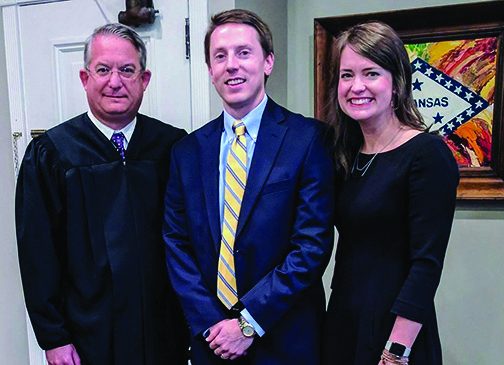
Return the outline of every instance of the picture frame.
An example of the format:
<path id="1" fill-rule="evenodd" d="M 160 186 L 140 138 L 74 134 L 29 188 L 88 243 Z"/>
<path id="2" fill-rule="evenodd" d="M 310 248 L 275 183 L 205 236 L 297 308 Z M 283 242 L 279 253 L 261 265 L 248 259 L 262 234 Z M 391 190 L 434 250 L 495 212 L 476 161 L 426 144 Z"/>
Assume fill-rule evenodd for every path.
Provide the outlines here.
<path id="1" fill-rule="evenodd" d="M 489 166 L 475 167 L 460 167 L 461 178 L 457 194 L 458 201 L 497 201 L 501 204 L 504 200 L 504 53 L 504 1 L 488 1 L 475 3 L 403 10 L 335 17 L 314 18 L 314 47 L 315 117 L 321 120 L 327 120 L 329 82 L 331 71 L 331 50 L 337 35 L 341 32 L 356 24 L 372 20 L 381 21 L 391 26 L 398 34 L 406 45 L 421 44 L 435 42 L 496 38 L 497 55 L 496 60 L 495 87 L 493 97 L 493 119 L 491 123 L 491 156 Z"/>

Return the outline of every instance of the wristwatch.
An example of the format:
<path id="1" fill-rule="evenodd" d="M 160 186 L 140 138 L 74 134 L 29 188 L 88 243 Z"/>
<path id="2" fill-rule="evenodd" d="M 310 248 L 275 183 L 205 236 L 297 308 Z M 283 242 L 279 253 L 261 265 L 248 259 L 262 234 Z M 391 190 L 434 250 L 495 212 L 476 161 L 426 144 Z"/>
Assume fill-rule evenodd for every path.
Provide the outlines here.
<path id="1" fill-rule="evenodd" d="M 401 357 L 408 357 L 411 351 L 411 349 L 406 347 L 405 345 L 395 342 L 387 341 L 385 348 L 387 350 L 394 355 Z"/>
<path id="2" fill-rule="evenodd" d="M 243 335 L 246 337 L 253 337 L 255 334 L 256 333 L 254 327 L 249 323 L 241 316 L 240 316 L 238 320 L 238 323 Z"/>

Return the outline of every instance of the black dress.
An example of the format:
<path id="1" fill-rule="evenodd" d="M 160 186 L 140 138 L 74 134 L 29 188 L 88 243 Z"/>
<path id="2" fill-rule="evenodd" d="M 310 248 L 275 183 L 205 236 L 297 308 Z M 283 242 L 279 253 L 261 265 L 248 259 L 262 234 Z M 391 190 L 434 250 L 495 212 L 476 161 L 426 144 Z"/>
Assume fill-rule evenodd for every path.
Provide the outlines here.
<path id="1" fill-rule="evenodd" d="M 459 175 L 458 168 L 450 151 L 440 138 L 422 132 L 394 150 L 378 154 L 364 175 L 359 170 L 337 187 L 336 224 L 339 235 L 331 294 L 324 331 L 324 364 L 334 364 L 377 365 L 397 315 L 424 324 L 410 354 L 410 365 L 432 365 L 441 364 L 441 349 L 434 307 L 434 297 L 439 281 L 453 219 Z M 360 168 L 371 159 L 372 155 L 359 154 Z"/>
<path id="2" fill-rule="evenodd" d="M 16 220 L 20 266 L 26 303 L 38 342 L 43 349 L 51 349 L 71 343 L 75 346 L 83 364 L 187 364 L 188 331 L 181 308 L 168 279 L 162 235 L 163 199 L 168 178 L 171 148 L 174 143 L 185 135 L 184 131 L 142 115 L 137 115 L 137 123 L 126 152 L 125 165 L 111 142 L 95 127 L 85 113 L 50 130 L 33 140 L 28 147 L 19 174 L 16 197 Z"/>

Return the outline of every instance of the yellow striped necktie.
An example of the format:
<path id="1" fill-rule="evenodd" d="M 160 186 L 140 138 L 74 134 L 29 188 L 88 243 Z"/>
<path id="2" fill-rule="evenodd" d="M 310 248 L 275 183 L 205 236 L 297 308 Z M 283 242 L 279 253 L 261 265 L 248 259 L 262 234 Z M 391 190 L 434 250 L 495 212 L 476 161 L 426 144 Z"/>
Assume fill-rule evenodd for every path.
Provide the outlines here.
<path id="1" fill-rule="evenodd" d="M 225 173 L 224 190 L 224 209 L 220 253 L 218 267 L 217 290 L 217 295 L 222 302 L 228 309 L 238 302 L 238 298 L 234 260 L 234 245 L 237 225 L 246 184 L 246 178 L 247 150 L 245 134 L 246 130 L 245 126 L 242 121 L 237 120 L 233 125 L 233 130 L 236 136 L 232 143 L 228 153 Z"/>

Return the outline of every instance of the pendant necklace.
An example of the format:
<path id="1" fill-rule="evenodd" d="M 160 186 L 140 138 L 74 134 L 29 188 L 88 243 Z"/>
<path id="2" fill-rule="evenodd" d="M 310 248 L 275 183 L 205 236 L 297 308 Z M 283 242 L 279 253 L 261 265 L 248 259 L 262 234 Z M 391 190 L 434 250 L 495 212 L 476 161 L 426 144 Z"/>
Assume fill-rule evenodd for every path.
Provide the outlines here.
<path id="1" fill-rule="evenodd" d="M 352 166 L 351 174 L 353 175 L 355 170 L 361 172 L 360 176 L 355 176 L 359 178 L 360 178 L 364 176 L 370 166 L 377 155 L 387 148 L 395 139 L 403 128 L 402 124 L 401 126 L 388 143 L 372 156 L 372 157 L 364 166 L 360 168 L 358 165 L 359 155 L 362 148 L 363 144 L 361 146 L 354 161 L 353 168 Z"/>

